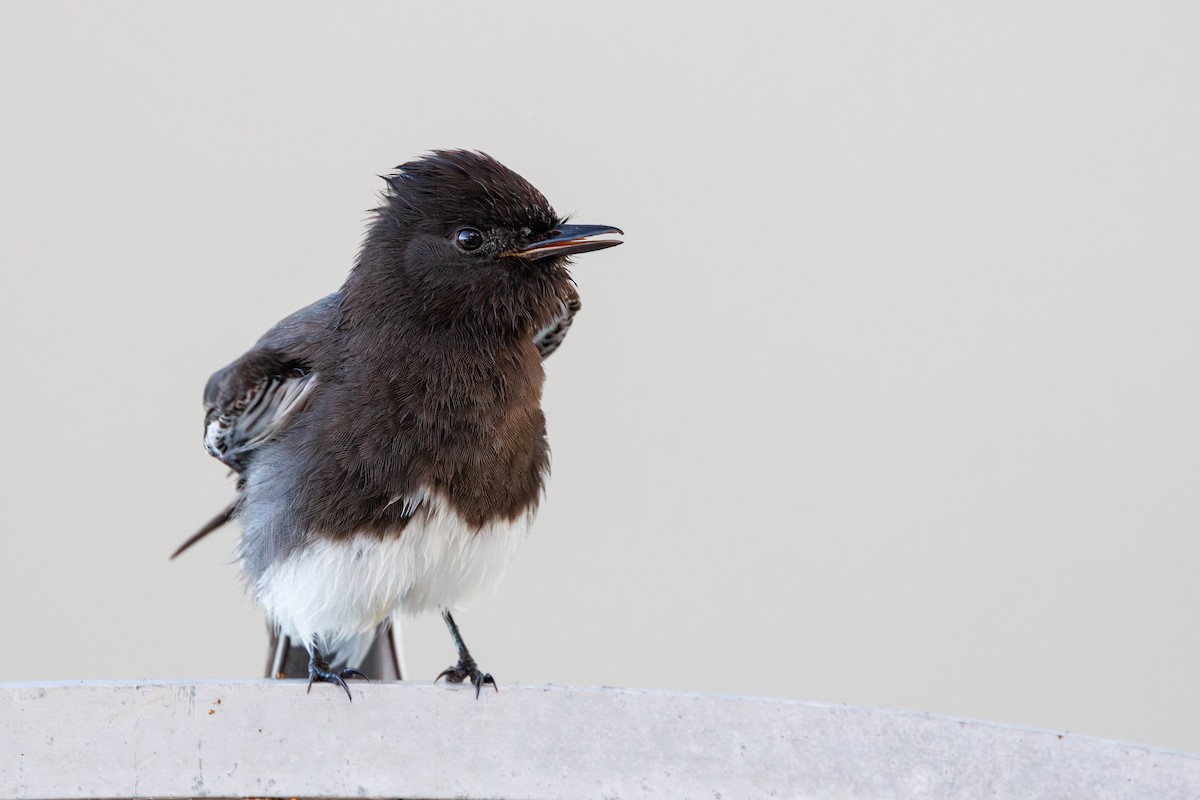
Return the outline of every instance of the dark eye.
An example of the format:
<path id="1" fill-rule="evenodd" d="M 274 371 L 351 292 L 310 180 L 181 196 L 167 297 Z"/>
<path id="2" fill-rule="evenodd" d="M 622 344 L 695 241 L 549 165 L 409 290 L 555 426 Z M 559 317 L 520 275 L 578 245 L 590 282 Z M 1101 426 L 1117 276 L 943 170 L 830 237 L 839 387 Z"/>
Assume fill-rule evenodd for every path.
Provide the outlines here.
<path id="1" fill-rule="evenodd" d="M 482 246 L 484 239 L 483 235 L 479 230 L 471 228 L 463 228 L 456 232 L 454 239 L 455 243 L 462 249 L 468 251 L 475 250 Z"/>

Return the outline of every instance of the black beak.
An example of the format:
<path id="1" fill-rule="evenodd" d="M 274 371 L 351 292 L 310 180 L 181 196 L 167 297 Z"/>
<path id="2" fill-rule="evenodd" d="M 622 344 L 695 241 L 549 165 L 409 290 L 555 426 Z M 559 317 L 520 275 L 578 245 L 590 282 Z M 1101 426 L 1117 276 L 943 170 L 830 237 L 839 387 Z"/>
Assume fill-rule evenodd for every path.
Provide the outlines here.
<path id="1" fill-rule="evenodd" d="M 623 236 L 623 231 L 615 227 L 602 225 L 560 225 L 551 232 L 552 237 L 529 245 L 522 249 L 505 254 L 531 260 L 536 260 L 551 256 L 562 256 L 581 253 L 603 249 L 621 244 L 623 240 L 611 238 L 597 238 L 615 234 Z"/>

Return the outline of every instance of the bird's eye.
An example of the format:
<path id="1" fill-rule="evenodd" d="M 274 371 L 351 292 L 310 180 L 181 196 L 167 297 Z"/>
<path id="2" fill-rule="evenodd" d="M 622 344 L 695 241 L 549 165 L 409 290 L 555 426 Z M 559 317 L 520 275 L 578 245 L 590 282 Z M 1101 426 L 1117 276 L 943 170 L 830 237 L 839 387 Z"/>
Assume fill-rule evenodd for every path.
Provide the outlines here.
<path id="1" fill-rule="evenodd" d="M 458 230 L 454 237 L 455 243 L 462 249 L 468 251 L 472 251 L 477 249 L 482 246 L 484 239 L 483 235 L 479 230 L 471 228 L 465 228 Z"/>

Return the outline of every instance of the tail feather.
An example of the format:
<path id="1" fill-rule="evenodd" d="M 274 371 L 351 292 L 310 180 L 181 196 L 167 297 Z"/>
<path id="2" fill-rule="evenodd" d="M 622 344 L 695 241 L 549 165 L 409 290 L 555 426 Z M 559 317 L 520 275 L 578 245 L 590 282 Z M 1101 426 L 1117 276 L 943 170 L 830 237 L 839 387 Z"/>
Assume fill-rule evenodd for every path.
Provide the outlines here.
<path id="1" fill-rule="evenodd" d="M 237 506 L 236 500 L 209 521 L 183 543 L 169 558 L 174 559 L 201 539 L 230 521 L 234 514 Z"/>
<path id="2" fill-rule="evenodd" d="M 385 622 L 372 635 L 369 650 L 359 657 L 346 660 L 339 654 L 324 654 L 331 665 L 359 668 L 366 672 L 372 680 L 403 680 L 399 646 L 393 626 Z M 301 644 L 287 635 L 271 631 L 266 678 L 308 678 L 309 651 Z"/>

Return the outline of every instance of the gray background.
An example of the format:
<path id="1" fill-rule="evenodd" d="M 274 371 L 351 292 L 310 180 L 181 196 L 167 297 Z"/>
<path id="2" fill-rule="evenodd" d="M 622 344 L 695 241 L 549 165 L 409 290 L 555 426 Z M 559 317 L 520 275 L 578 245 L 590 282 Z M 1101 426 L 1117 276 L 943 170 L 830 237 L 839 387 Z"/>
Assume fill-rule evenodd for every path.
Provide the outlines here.
<path id="1" fill-rule="evenodd" d="M 1197 231 L 1200 218 L 1200 7 L 1193 4 L 851 4 L 656 8 L 552 3 L 529 7 L 379 4 L 322 11 L 316 6 L 0 5 L 0 334 L 4 351 L 0 679 L 256 676 L 264 659 L 263 625 L 229 561 L 235 532 L 228 529 L 172 564 L 166 554 L 231 496 L 228 478 L 200 447 L 203 380 L 282 316 L 339 286 L 352 260 L 382 172 L 431 147 L 480 147 L 528 177 L 564 212 L 626 229 L 627 245 L 577 260 L 585 312 L 548 367 L 547 405 L 555 472 L 539 522 L 499 590 L 459 616 L 472 650 L 501 681 L 606 684 L 759 694 L 914 709 L 1061 729 L 1200 751 L 1197 541 L 1200 465 Z M 412 671 L 427 680 L 453 659 L 436 617 L 405 625 Z"/>

